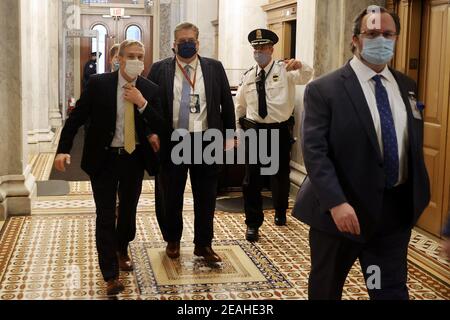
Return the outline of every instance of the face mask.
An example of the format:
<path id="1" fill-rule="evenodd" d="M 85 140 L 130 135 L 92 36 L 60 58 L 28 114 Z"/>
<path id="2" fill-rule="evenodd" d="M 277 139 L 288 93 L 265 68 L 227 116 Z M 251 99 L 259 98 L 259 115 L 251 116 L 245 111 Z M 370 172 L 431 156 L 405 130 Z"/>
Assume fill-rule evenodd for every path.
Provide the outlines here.
<path id="1" fill-rule="evenodd" d="M 271 58 L 271 54 L 257 51 L 255 52 L 254 53 L 254 58 L 258 65 L 263 66 L 267 65 L 270 62 Z"/>
<path id="2" fill-rule="evenodd" d="M 178 44 L 178 50 L 177 54 L 181 57 L 187 59 L 191 58 L 192 57 L 197 53 L 196 44 L 194 41 L 189 41 L 191 42 L 186 42 Z"/>
<path id="3" fill-rule="evenodd" d="M 120 68 L 120 63 L 118 62 L 114 62 L 112 66 L 113 66 L 113 72 L 118 71 Z"/>
<path id="4" fill-rule="evenodd" d="M 142 61 L 138 60 L 126 60 L 125 72 L 130 78 L 134 79 L 137 77 L 143 72 L 144 68 L 144 64 Z"/>
<path id="5" fill-rule="evenodd" d="M 382 35 L 374 39 L 363 39 L 363 49 L 360 55 L 368 62 L 375 65 L 383 65 L 388 63 L 392 58 L 394 54 L 395 40 L 386 39 Z"/>

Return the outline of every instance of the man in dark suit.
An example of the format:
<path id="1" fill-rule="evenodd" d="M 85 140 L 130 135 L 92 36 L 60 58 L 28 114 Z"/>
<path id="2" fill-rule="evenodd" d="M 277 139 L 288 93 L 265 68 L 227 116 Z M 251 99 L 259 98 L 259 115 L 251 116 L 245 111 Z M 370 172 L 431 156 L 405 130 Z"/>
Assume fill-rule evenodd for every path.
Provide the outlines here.
<path id="1" fill-rule="evenodd" d="M 408 299 L 407 280 L 407 250 L 412 228 L 428 204 L 430 197 L 429 182 L 423 155 L 423 116 L 421 104 L 417 103 L 415 82 L 403 74 L 386 66 L 394 55 L 395 42 L 400 31 L 400 22 L 398 16 L 379 7 L 372 6 L 362 12 L 355 20 L 353 31 L 353 59 L 342 68 L 310 83 L 305 90 L 305 108 L 302 139 L 305 164 L 309 175 L 300 188 L 293 215 L 310 225 L 311 272 L 309 278 L 309 299 L 340 299 L 346 277 L 355 260 L 359 259 L 371 299 Z"/>
<path id="2" fill-rule="evenodd" d="M 125 288 L 118 279 L 119 269 L 126 272 L 134 269 L 128 253 L 128 244 L 134 239 L 136 230 L 136 210 L 141 191 L 144 169 L 151 175 L 155 174 L 158 165 L 157 156 L 162 119 L 158 104 L 159 87 L 152 82 L 139 76 L 144 69 L 143 61 L 145 53 L 143 44 L 136 41 L 124 41 L 119 48 L 120 71 L 92 76 L 76 107 L 68 119 L 62 131 L 54 166 L 59 170 L 65 171 L 65 164 L 70 164 L 70 152 L 74 138 L 79 128 L 89 118 L 91 123 L 85 137 L 81 167 L 90 176 L 96 208 L 96 241 L 101 272 L 107 284 L 107 294 L 117 294 Z M 119 201 L 118 217 L 116 226 L 116 199 L 118 195 Z"/>
<path id="3" fill-rule="evenodd" d="M 233 102 L 229 84 L 222 64 L 218 61 L 198 56 L 199 43 L 198 38 L 199 32 L 197 27 L 190 23 L 180 23 L 175 30 L 174 52 L 177 56 L 154 63 L 147 78 L 161 86 L 162 92 L 161 102 L 168 127 L 172 130 L 183 129 L 189 132 L 192 141 L 209 129 L 217 129 L 222 131 L 228 129 L 235 129 L 235 119 Z M 202 159 L 202 163 L 193 164 L 194 147 L 192 146 L 192 156 L 187 163 L 175 164 L 170 156 L 175 143 L 169 138 L 161 143 L 162 168 L 156 179 L 156 206 L 157 216 L 164 239 L 168 242 L 166 253 L 172 259 L 179 258 L 183 224 L 182 214 L 185 188 L 188 170 L 189 171 L 194 201 L 195 225 L 195 247 L 194 254 L 203 257 L 209 262 L 218 262 L 222 259 L 214 252 L 211 246 L 213 237 L 213 222 L 215 207 L 219 169 L 218 164 L 206 164 Z M 207 147 L 205 142 L 202 147 Z"/>

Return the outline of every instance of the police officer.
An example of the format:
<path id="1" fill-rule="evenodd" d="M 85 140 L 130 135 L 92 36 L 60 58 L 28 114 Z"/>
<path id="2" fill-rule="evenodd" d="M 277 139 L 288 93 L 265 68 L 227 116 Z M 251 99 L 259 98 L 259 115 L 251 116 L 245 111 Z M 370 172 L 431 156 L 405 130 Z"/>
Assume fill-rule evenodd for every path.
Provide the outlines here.
<path id="1" fill-rule="evenodd" d="M 265 29 L 255 29 L 248 35 L 248 39 L 254 50 L 254 58 L 257 64 L 245 72 L 237 93 L 235 109 L 237 123 L 237 127 L 246 130 L 252 128 L 269 130 L 267 136 L 271 137 L 271 130 L 279 130 L 279 171 L 274 175 L 270 176 L 270 180 L 275 211 L 275 224 L 281 226 L 286 224 L 286 211 L 288 207 L 288 202 L 290 183 L 289 175 L 290 171 L 290 152 L 293 141 L 292 132 L 294 122 L 293 115 L 295 100 L 295 86 L 305 84 L 312 78 L 313 71 L 311 67 L 300 61 L 293 59 L 281 61 L 274 61 L 272 57 L 275 45 L 278 41 L 277 35 L 272 31 Z M 264 219 L 261 192 L 265 178 L 261 174 L 261 164 L 251 164 L 247 162 L 243 188 L 247 229 L 245 238 L 249 241 L 258 241 L 258 230 Z"/>
<path id="2" fill-rule="evenodd" d="M 90 60 L 86 63 L 84 67 L 83 78 L 83 88 L 85 89 L 90 76 L 96 74 L 97 72 L 97 52 L 92 52 L 90 56 Z M 99 56 L 100 58 L 102 54 L 102 53 L 100 51 Z"/>

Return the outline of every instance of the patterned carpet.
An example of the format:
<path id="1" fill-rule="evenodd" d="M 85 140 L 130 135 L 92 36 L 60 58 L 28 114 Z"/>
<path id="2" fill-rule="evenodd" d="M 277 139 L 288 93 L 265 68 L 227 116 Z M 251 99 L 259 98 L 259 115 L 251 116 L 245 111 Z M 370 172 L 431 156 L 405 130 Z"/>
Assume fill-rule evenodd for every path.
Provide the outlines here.
<path id="1" fill-rule="evenodd" d="M 153 182 L 147 181 L 144 185 L 139 207 L 136 238 L 131 247 L 131 254 L 136 266 L 135 272 L 120 273 L 127 290 L 117 297 L 123 299 L 187 299 L 198 300 L 221 299 L 307 299 L 307 278 L 310 266 L 308 241 L 307 241 L 308 227 L 289 217 L 287 227 L 276 227 L 273 223 L 273 210 L 266 211 L 266 220 L 261 230 L 261 240 L 254 244 L 247 242 L 244 237 L 245 227 L 243 214 L 216 213 L 214 247 L 223 258 L 222 264 L 208 265 L 203 260 L 193 256 L 193 218 L 191 193 L 187 187 L 185 201 L 184 230 L 181 259 L 174 262 L 164 256 L 165 244 L 161 237 L 154 212 Z M 34 200 L 32 217 L 11 217 L 4 225 L 0 235 L 0 300 L 21 299 L 108 299 L 98 266 L 94 237 L 95 223 L 94 206 L 89 183 L 73 182 L 69 195 L 58 197 L 42 197 Z M 419 232 L 413 232 L 409 253 L 409 274 L 408 285 L 412 299 L 423 300 L 450 299 L 449 264 L 439 256 L 439 244 Z M 362 274 L 357 263 L 350 273 L 345 285 L 343 299 L 368 299 Z"/>

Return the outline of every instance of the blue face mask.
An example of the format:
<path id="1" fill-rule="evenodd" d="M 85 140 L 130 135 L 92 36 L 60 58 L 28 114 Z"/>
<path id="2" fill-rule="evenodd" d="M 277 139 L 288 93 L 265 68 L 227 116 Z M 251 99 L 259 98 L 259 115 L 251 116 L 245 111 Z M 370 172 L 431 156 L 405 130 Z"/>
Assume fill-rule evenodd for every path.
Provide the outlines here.
<path id="1" fill-rule="evenodd" d="M 185 42 L 178 44 L 178 48 L 177 53 L 180 57 L 187 59 L 191 58 L 192 57 L 197 53 L 196 42 L 192 41 L 188 41 L 190 42 Z"/>
<path id="2" fill-rule="evenodd" d="M 375 65 L 383 65 L 388 63 L 392 58 L 394 54 L 395 44 L 395 40 L 387 39 L 382 36 L 380 36 L 374 39 L 369 39 L 365 38 L 363 41 L 363 49 L 360 55 L 368 62 Z"/>
<path id="3" fill-rule="evenodd" d="M 258 65 L 263 66 L 267 65 L 270 62 L 271 58 L 271 54 L 258 51 L 255 51 L 254 54 L 254 58 Z"/>

